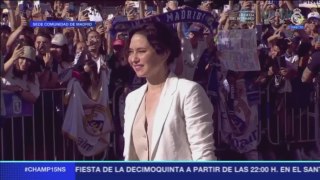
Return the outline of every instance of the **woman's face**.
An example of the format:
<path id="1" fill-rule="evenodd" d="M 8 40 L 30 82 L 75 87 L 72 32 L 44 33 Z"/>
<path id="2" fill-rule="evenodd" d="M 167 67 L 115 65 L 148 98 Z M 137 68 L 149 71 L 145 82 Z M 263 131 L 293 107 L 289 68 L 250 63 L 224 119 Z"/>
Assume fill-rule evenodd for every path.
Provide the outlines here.
<path id="1" fill-rule="evenodd" d="M 28 71 L 29 68 L 31 63 L 30 60 L 25 59 L 27 58 L 20 57 L 18 60 L 18 68 L 20 71 L 24 71 L 24 72 Z"/>
<path id="2" fill-rule="evenodd" d="M 146 78 L 159 76 L 159 72 L 164 72 L 163 69 L 166 65 L 167 53 L 161 54 L 157 54 L 157 53 L 154 48 L 150 45 L 146 37 L 139 33 L 137 33 L 132 36 L 129 47 L 128 56 L 128 60 L 131 66 L 134 70 L 135 71 L 137 76 L 140 77 L 146 77 Z"/>
<path id="3" fill-rule="evenodd" d="M 270 55 L 273 59 L 274 58 L 280 53 L 280 48 L 277 46 L 275 45 L 271 47 L 270 51 Z"/>

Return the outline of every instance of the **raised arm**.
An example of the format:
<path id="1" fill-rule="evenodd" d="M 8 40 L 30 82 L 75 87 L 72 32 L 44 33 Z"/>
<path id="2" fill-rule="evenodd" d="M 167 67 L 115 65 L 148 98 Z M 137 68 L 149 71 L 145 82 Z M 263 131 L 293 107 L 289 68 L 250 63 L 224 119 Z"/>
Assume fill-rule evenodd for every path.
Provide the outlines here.
<path id="1" fill-rule="evenodd" d="M 22 17 L 21 18 L 21 22 L 19 27 L 12 33 L 10 35 L 6 44 L 7 53 L 9 50 L 10 52 L 11 47 L 20 34 L 24 28 L 28 25 L 27 22 L 26 18 Z"/>
<path id="2" fill-rule="evenodd" d="M 22 46 L 19 44 L 20 45 L 16 46 L 11 57 L 10 58 L 5 64 L 4 62 L 4 70 L 3 75 L 5 75 L 13 65 L 16 60 L 23 54 L 24 50 L 23 46 Z"/>

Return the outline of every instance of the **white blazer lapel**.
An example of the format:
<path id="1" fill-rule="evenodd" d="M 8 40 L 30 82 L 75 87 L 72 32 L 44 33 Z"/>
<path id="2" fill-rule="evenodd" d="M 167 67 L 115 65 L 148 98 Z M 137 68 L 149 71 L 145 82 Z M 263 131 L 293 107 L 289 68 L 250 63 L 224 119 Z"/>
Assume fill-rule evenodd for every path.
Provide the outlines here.
<path id="1" fill-rule="evenodd" d="M 177 87 L 178 82 L 178 78 L 172 73 L 170 73 L 166 81 L 162 92 L 160 98 L 158 106 L 155 115 L 153 123 L 152 137 L 151 148 L 151 159 L 153 159 L 155 151 L 157 145 L 163 130 L 163 128 L 173 101 L 173 94 L 175 91 Z"/>
<path id="2" fill-rule="evenodd" d="M 146 90 L 147 86 L 146 84 L 139 88 L 134 97 L 130 100 L 129 104 L 127 104 L 125 105 L 129 107 L 127 116 L 126 114 L 126 119 L 124 119 L 128 122 L 125 122 L 126 126 L 125 129 L 126 127 L 125 131 L 127 131 L 125 137 L 127 140 L 125 146 L 128 148 L 124 150 L 128 152 L 126 154 L 130 157 L 126 157 L 130 160 L 131 144 L 131 138 L 133 123 L 137 112 Z"/>

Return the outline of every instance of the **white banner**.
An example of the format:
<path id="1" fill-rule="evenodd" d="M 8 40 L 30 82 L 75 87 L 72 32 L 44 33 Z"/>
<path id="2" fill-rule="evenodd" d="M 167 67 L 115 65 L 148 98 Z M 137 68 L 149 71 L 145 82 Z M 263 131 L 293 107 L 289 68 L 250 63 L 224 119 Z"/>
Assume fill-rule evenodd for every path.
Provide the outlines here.
<path id="1" fill-rule="evenodd" d="M 249 104 L 247 97 L 247 91 L 246 84 L 245 80 L 241 79 L 236 81 L 234 91 L 234 93 L 236 96 L 232 104 L 228 104 L 226 100 L 227 98 L 221 91 L 219 92 L 220 98 L 221 125 L 221 133 L 223 141 L 230 145 L 233 149 L 240 153 L 244 153 L 249 152 L 253 150 L 257 150 L 259 140 L 258 127 L 258 104 Z"/>
<path id="2" fill-rule="evenodd" d="M 108 79 L 105 71 L 101 71 L 101 81 L 102 83 L 99 97 L 97 101 L 94 101 L 87 96 L 87 95 L 83 90 L 79 82 L 75 79 L 71 79 L 68 84 L 66 95 L 67 99 L 68 97 L 69 102 L 62 129 L 62 131 L 75 141 L 81 154 L 85 156 L 92 156 L 102 152 L 102 151 L 106 150 L 109 144 L 110 134 L 114 129 L 112 121 L 112 118 L 108 103 Z"/>
<path id="3" fill-rule="evenodd" d="M 299 7 L 308 8 L 320 8 L 320 0 L 311 0 L 313 1 L 310 0 L 309 1 L 305 1 L 301 3 L 299 3 Z"/>
<path id="4" fill-rule="evenodd" d="M 260 65 L 257 52 L 256 29 L 238 29 L 236 30 L 219 31 L 218 36 L 218 44 L 217 42 L 218 49 L 221 53 L 220 59 L 225 66 L 228 70 L 239 71 L 260 71 Z"/>

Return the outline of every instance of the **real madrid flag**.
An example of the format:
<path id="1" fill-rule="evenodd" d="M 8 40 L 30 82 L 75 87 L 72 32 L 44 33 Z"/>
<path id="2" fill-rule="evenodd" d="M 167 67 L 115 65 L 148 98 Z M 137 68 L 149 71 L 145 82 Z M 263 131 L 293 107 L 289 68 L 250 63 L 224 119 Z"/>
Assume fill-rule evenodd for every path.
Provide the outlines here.
<path id="1" fill-rule="evenodd" d="M 79 81 L 74 78 L 69 81 L 67 88 L 66 96 L 68 100 L 68 105 L 62 129 L 62 131 L 68 135 L 76 142 L 78 149 L 82 155 L 87 156 L 91 156 L 99 154 L 107 148 L 110 142 L 110 134 L 114 129 L 112 121 L 112 117 L 109 109 L 108 102 L 108 81 L 107 74 L 102 70 L 100 74 L 101 87 L 99 93 L 100 93 L 98 99 L 95 101 L 89 98 L 82 88 Z"/>

